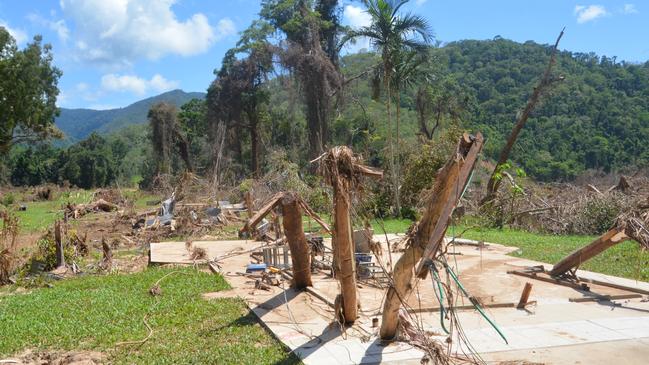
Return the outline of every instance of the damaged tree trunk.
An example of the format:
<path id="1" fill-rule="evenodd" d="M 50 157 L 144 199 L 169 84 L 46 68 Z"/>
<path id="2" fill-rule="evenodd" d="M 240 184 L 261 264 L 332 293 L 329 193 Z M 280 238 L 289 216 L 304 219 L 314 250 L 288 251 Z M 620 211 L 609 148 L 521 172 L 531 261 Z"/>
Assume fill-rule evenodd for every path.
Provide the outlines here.
<path id="1" fill-rule="evenodd" d="M 553 78 L 551 72 L 556 60 L 557 47 L 564 33 L 565 27 L 559 35 L 554 45 L 549 62 L 541 79 L 538 84 L 534 89 L 525 107 L 518 118 L 511 133 L 508 138 L 506 144 L 501 151 L 496 165 L 488 182 L 486 195 L 481 204 L 486 204 L 494 199 L 499 187 L 501 179 L 497 178 L 500 169 L 508 160 L 513 146 L 517 139 L 519 134 L 525 125 L 529 116 L 535 108 L 544 92 L 556 81 L 564 79 L 561 77 L 557 78 Z"/>
<path id="2" fill-rule="evenodd" d="M 413 289 L 412 281 L 415 273 L 415 267 L 419 262 L 418 273 L 422 274 L 420 262 L 423 256 L 432 259 L 438 251 L 444 236 L 453 209 L 456 205 L 468 181 L 468 177 L 473 169 L 479 153 L 483 144 L 483 136 L 479 133 L 473 138 L 466 134 L 461 138 L 456 152 L 438 172 L 431 197 L 413 235 L 409 239 L 408 245 L 400 259 L 396 262 L 392 275 L 392 284 L 388 290 L 384 304 L 380 332 L 380 338 L 387 340 L 395 339 L 399 322 L 398 314 L 402 303 L 409 295 Z"/>
<path id="3" fill-rule="evenodd" d="M 332 241 L 334 256 L 334 260 L 335 274 L 338 278 L 341 284 L 342 304 L 344 319 L 345 323 L 352 323 L 356 320 L 357 316 L 358 305 L 356 287 L 356 274 L 354 248 L 352 237 L 352 230 L 350 214 L 350 196 L 349 192 L 339 186 L 334 186 L 334 235 Z"/>
<path id="4" fill-rule="evenodd" d="M 349 325 L 356 320 L 358 313 L 358 303 L 356 283 L 355 258 L 352 236 L 352 227 L 350 215 L 351 193 L 359 183 L 362 175 L 378 178 L 383 176 L 382 172 L 363 165 L 359 157 L 355 156 L 350 148 L 342 145 L 331 149 L 316 160 L 320 162 L 319 172 L 333 188 L 334 196 L 334 231 L 332 239 L 334 273 L 340 282 L 341 288 L 342 320 Z"/>
<path id="5" fill-rule="evenodd" d="M 617 228 L 613 228 L 598 238 L 588 245 L 575 251 L 554 265 L 550 273 L 551 276 L 559 276 L 578 266 L 601 253 L 609 248 L 629 239 L 625 232 L 620 230 Z"/>
<path id="6" fill-rule="evenodd" d="M 283 226 L 290 249 L 292 263 L 293 281 L 293 286 L 297 289 L 303 289 L 308 286 L 312 286 L 311 271 L 311 263 L 309 249 L 303 229 L 302 222 L 302 215 L 299 202 L 299 197 L 293 193 L 285 193 L 281 201 L 283 218 Z"/>

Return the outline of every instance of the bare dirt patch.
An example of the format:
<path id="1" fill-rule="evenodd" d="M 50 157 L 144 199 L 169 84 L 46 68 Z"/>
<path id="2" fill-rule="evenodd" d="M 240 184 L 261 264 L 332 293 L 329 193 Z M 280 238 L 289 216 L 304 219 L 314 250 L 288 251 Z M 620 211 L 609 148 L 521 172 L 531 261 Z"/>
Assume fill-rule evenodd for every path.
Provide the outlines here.
<path id="1" fill-rule="evenodd" d="M 103 353 L 90 351 L 37 351 L 27 350 L 26 352 L 11 358 L 0 360 L 1 364 L 41 365 L 97 365 L 106 363 L 106 357 Z"/>

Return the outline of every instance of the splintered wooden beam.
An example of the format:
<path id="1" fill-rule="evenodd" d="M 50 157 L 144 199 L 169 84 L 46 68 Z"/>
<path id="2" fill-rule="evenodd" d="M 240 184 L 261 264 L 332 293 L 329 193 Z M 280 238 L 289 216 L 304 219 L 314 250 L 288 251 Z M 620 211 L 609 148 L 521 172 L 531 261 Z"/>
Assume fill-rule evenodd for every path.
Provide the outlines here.
<path id="1" fill-rule="evenodd" d="M 527 282 L 524 287 L 518 304 L 517 307 L 519 309 L 523 309 L 527 306 L 531 292 L 532 288 L 532 284 L 528 282 Z"/>
<path id="2" fill-rule="evenodd" d="M 476 162 L 483 143 L 482 135 L 479 133 L 474 142 L 470 140 L 469 136 L 465 133 L 463 136 L 460 147 L 470 146 L 456 179 L 450 181 L 452 188 L 450 196 L 445 201 L 441 213 L 429 240 L 423 255 L 423 259 L 419 263 L 416 270 L 419 278 L 425 278 L 427 273 L 424 265 L 427 260 L 432 260 L 439 250 L 450 220 L 451 215 L 458 203 L 467 184 Z"/>
<path id="3" fill-rule="evenodd" d="M 271 199 L 264 204 L 259 211 L 258 211 L 251 217 L 247 220 L 243 228 L 241 228 L 241 232 L 250 232 L 254 230 L 257 224 L 277 206 L 285 193 L 281 192 L 275 194 Z"/>
<path id="4" fill-rule="evenodd" d="M 613 228 L 586 246 L 575 251 L 554 265 L 550 273 L 551 276 L 558 276 L 563 274 L 574 268 L 578 267 L 583 263 L 598 255 L 609 248 L 629 239 L 629 237 L 623 232 L 615 228 Z"/>
<path id="5" fill-rule="evenodd" d="M 423 267 L 420 261 L 425 252 L 428 258 L 433 258 L 439 248 L 448 224 L 452 209 L 456 204 L 466 185 L 470 173 L 474 166 L 483 144 L 483 136 L 479 133 L 473 138 L 466 134 L 460 139 L 456 152 L 438 172 L 433 189 L 421 219 L 417 224 L 416 233 L 410 237 L 411 242 L 395 265 L 392 274 L 393 285 L 389 288 L 384 301 L 380 337 L 385 340 L 395 339 L 399 321 L 398 313 L 402 303 L 410 294 L 413 289 L 413 280 L 416 264 L 418 268 L 417 273 L 424 273 Z"/>

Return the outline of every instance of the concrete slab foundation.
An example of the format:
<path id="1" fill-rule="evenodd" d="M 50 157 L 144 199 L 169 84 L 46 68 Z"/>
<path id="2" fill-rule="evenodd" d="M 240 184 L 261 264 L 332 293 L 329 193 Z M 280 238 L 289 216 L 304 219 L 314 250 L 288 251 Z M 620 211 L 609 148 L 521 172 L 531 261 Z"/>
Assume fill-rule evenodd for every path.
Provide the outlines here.
<path id="1" fill-rule="evenodd" d="M 645 297 L 615 301 L 574 303 L 568 300 L 594 295 L 621 295 L 629 292 L 598 285 L 590 285 L 592 293 L 506 273 L 513 270 L 543 263 L 506 256 L 517 248 L 489 244 L 485 246 L 471 245 L 454 245 L 449 248 L 449 262 L 468 291 L 486 305 L 492 304 L 517 303 L 526 281 L 533 284 L 530 300 L 537 303 L 524 310 L 513 308 L 488 308 L 487 313 L 499 326 L 508 340 L 507 345 L 483 317 L 473 310 L 457 311 L 461 326 L 473 349 L 488 363 L 519 361 L 550 364 L 645 364 L 649 358 L 649 303 Z M 224 276 L 234 288 L 228 292 L 204 294 L 207 299 L 216 300 L 220 298 L 237 296 L 245 300 L 250 308 L 273 334 L 300 357 L 305 364 L 367 364 L 378 363 L 419 364 L 424 352 L 402 341 L 383 345 L 377 337 L 378 328 L 372 326 L 372 318 L 380 318 L 384 291 L 367 283 L 360 283 L 358 290 L 361 303 L 360 317 L 352 328 L 342 329 L 334 320 L 333 309 L 322 300 L 306 292 L 297 292 L 289 288 L 290 283 L 286 281 L 268 291 L 255 289 L 253 280 L 242 274 L 251 260 L 249 252 L 262 244 L 254 241 L 205 241 L 192 243 L 207 250 L 209 258 L 228 257 L 218 261 Z M 441 334 L 440 315 L 430 279 L 420 281 L 407 303 L 418 312 L 417 317 L 426 330 Z M 151 263 L 192 263 L 183 242 L 151 243 Z M 339 291 L 338 281 L 319 271 L 313 275 L 314 289 L 332 302 Z M 649 291 L 649 284 L 580 270 L 580 276 Z M 434 336 L 444 345 L 449 354 L 460 355 L 469 351 L 455 335 L 447 342 L 447 335 Z M 385 244 L 383 256 L 374 259 L 389 268 L 390 257 Z M 455 301 L 457 307 L 471 304 L 467 299 L 457 297 Z M 395 262 L 400 253 L 391 253 Z M 386 237 L 376 235 L 377 242 Z M 393 235 L 389 239 L 399 239 Z"/>

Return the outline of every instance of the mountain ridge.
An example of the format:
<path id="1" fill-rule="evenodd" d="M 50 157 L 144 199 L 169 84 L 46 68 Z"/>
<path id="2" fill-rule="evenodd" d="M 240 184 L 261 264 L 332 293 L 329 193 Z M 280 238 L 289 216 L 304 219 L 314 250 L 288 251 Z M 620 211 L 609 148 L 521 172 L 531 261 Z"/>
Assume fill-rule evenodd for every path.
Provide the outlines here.
<path id="1" fill-rule="evenodd" d="M 203 99 L 206 94 L 201 92 L 187 92 L 177 89 L 151 97 L 143 99 L 121 108 L 102 110 L 97 110 L 86 108 L 60 108 L 61 114 L 56 118 L 55 123 L 58 128 L 65 133 L 68 142 L 73 142 L 84 138 L 94 132 L 105 134 L 114 132 L 128 125 L 146 123 L 148 111 L 153 104 L 160 102 L 167 102 L 179 107 L 194 98 Z"/>

